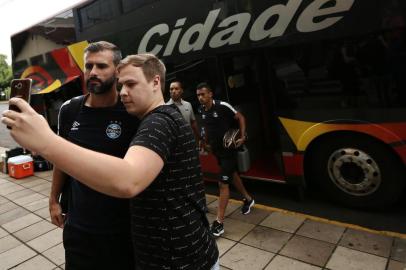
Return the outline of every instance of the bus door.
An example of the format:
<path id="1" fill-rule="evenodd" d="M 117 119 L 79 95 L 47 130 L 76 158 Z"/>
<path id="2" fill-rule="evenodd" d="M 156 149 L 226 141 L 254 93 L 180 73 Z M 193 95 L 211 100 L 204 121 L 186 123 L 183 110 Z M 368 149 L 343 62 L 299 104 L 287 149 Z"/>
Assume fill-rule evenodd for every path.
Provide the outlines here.
<path id="1" fill-rule="evenodd" d="M 196 91 L 196 87 L 199 83 L 204 82 L 208 83 L 213 89 L 216 99 L 227 100 L 227 95 L 224 86 L 222 77 L 218 69 L 218 59 L 215 57 L 205 57 L 207 58 L 187 59 L 189 60 L 180 61 L 177 59 L 171 61 L 170 59 L 166 61 L 167 72 L 166 81 L 167 81 L 165 95 L 165 100 L 169 100 L 169 86 L 171 81 L 180 81 L 183 86 L 183 99 L 191 103 L 196 116 L 200 104 L 197 98 Z M 214 156 L 210 153 L 202 152 L 200 155 L 200 159 L 203 173 L 205 180 L 214 181 L 218 178 L 218 174 L 220 173 L 220 169 Z M 196 117 L 198 127 L 201 133 L 201 124 L 198 117 Z"/>
<path id="2" fill-rule="evenodd" d="M 253 51 L 223 55 L 219 59 L 218 63 L 222 72 L 224 87 L 227 91 L 227 101 L 245 116 L 247 128 L 248 140 L 246 144 L 250 155 L 250 167 L 248 171 L 242 173 L 241 175 L 246 178 L 271 181 L 284 182 L 282 170 L 280 145 L 277 125 L 278 123 L 274 113 L 273 98 L 270 89 L 270 83 L 267 74 L 263 51 L 259 49 Z"/>

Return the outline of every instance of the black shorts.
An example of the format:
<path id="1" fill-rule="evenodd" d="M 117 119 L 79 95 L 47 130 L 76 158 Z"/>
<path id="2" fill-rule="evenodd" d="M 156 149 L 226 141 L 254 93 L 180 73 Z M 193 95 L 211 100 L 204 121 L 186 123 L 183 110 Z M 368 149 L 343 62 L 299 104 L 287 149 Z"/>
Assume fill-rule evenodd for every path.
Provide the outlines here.
<path id="1" fill-rule="evenodd" d="M 108 235 L 104 234 L 92 234 L 75 228 L 67 224 L 66 223 L 63 232 L 63 242 L 65 250 L 65 260 L 66 262 L 65 269 L 70 270 L 85 270 L 92 269 L 105 270 L 116 269 L 133 270 L 135 269 L 133 248 L 132 246 L 131 237 L 129 234 L 112 234 Z"/>
<path id="2" fill-rule="evenodd" d="M 222 148 L 224 149 L 217 149 L 214 151 L 214 155 L 216 156 L 218 164 L 221 169 L 221 176 L 220 180 L 222 183 L 229 184 L 233 179 L 233 173 L 238 171 L 237 170 L 237 152 L 236 150 L 232 150 L 226 149 Z"/>

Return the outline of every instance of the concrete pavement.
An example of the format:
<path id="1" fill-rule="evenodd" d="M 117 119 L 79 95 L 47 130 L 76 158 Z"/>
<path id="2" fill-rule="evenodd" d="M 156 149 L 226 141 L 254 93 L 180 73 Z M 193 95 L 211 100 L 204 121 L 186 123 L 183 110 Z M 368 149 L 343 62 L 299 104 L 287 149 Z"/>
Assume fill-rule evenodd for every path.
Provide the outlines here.
<path id="1" fill-rule="evenodd" d="M 255 206 L 250 214 L 245 216 L 240 213 L 241 202 L 232 200 L 227 209 L 225 224 L 225 233 L 217 241 L 220 251 L 220 259 L 221 269 L 250 270 L 315 270 L 320 269 L 343 270 L 406 270 L 406 236 L 394 233 L 372 231 L 347 224 L 343 224 L 259 205 Z M 36 269 L 64 269 L 64 251 L 62 241 L 62 230 L 51 224 L 48 209 L 48 200 L 51 184 L 51 171 L 35 173 L 35 176 L 17 180 L 0 173 L 0 269 L 17 269 L 21 270 Z M 208 217 L 210 221 L 214 220 L 217 206 L 217 197 L 207 196 L 209 212 Z M 6 150 L 0 147 L 0 152 Z"/>

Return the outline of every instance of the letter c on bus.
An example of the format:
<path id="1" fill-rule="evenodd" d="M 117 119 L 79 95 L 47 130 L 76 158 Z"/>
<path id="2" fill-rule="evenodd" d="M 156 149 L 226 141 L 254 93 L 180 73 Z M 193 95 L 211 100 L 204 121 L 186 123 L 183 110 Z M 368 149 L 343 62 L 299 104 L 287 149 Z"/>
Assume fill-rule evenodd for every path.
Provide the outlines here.
<path id="1" fill-rule="evenodd" d="M 161 36 L 165 35 L 165 34 L 169 33 L 169 26 L 166 24 L 160 24 L 151 28 L 143 37 L 138 48 L 138 53 L 151 53 L 157 55 L 161 50 L 163 46 L 159 44 L 155 45 L 153 49 L 151 50 L 147 50 L 147 47 L 150 40 L 153 35 L 158 34 Z"/>

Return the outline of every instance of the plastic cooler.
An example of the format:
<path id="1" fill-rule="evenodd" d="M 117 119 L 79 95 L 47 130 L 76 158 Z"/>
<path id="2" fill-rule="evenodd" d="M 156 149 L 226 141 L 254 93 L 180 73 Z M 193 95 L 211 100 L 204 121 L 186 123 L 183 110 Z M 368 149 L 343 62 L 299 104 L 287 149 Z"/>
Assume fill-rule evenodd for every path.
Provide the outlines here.
<path id="1" fill-rule="evenodd" d="M 33 160 L 31 156 L 25 155 L 20 155 L 8 159 L 8 164 L 7 162 L 8 168 L 9 176 L 18 179 L 33 175 L 34 174 L 33 165 Z"/>

